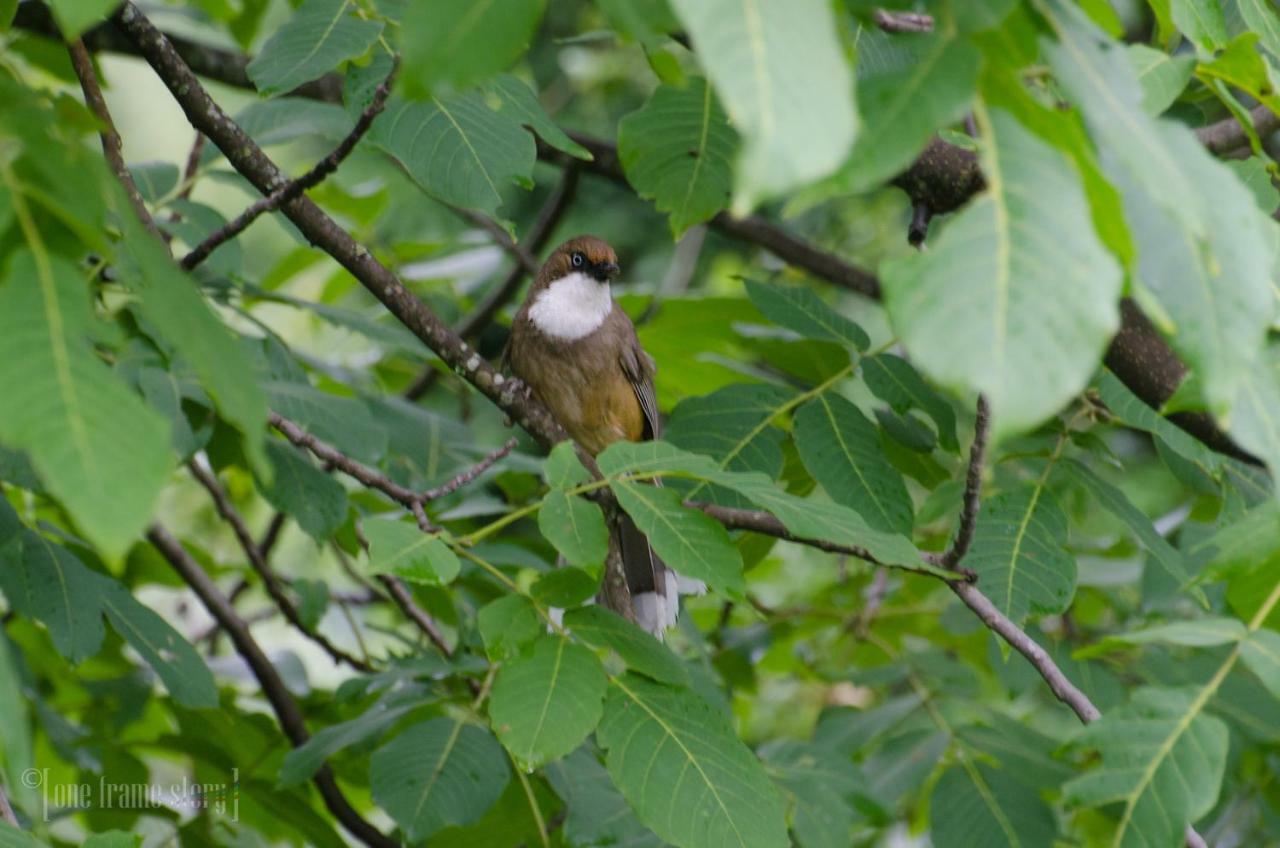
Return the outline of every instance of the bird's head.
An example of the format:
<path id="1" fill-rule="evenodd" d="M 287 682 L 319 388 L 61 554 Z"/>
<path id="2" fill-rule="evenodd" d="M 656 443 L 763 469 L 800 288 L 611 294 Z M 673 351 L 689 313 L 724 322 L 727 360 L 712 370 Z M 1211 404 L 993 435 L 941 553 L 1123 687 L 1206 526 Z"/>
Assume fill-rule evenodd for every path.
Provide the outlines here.
<path id="1" fill-rule="evenodd" d="M 536 287 L 543 287 L 574 274 L 581 274 L 600 283 L 609 283 L 616 278 L 620 270 L 616 253 L 608 243 L 594 236 L 579 236 L 563 243 L 552 252 L 540 270 L 536 282 Z"/>

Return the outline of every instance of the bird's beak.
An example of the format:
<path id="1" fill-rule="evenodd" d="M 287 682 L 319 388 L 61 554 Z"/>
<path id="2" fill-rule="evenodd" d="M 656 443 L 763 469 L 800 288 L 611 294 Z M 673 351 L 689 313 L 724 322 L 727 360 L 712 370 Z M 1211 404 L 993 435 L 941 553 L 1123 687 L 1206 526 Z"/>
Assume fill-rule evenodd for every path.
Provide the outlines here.
<path id="1" fill-rule="evenodd" d="M 620 266 L 614 262 L 606 262 L 604 263 L 598 263 L 593 266 L 595 278 L 603 282 L 616 279 L 620 271 Z"/>

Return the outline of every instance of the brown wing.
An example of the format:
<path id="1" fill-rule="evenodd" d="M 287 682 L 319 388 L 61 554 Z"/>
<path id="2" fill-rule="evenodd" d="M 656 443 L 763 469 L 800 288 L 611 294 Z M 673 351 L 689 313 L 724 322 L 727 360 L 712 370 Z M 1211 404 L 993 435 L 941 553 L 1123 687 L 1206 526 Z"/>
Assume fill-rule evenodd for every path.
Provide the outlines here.
<path id="1" fill-rule="evenodd" d="M 644 351 L 632 329 L 630 343 L 623 346 L 619 356 L 620 365 L 632 388 L 640 405 L 645 418 L 645 440 L 661 438 L 661 423 L 657 405 L 654 378 L 657 366 L 651 356 Z"/>

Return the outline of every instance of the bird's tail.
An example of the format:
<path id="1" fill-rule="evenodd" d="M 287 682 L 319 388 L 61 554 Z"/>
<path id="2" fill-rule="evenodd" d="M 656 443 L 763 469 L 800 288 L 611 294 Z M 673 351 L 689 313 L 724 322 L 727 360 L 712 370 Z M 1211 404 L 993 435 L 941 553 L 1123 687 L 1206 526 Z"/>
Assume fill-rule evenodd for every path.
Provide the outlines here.
<path id="1" fill-rule="evenodd" d="M 679 610 L 679 595 L 702 595 L 707 589 L 703 582 L 682 577 L 664 563 L 653 550 L 647 539 L 627 514 L 621 514 L 618 525 L 620 553 L 636 621 L 645 630 L 661 638 L 664 631 L 675 626 Z"/>

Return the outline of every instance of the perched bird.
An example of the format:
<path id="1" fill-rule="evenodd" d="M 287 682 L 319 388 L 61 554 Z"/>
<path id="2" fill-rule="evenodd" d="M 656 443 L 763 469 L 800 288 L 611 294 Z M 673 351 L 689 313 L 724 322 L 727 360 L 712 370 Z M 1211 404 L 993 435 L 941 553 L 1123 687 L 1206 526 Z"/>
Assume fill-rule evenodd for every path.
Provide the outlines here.
<path id="1" fill-rule="evenodd" d="M 600 238 L 582 235 L 558 246 L 540 269 L 514 321 L 505 355 L 505 366 L 544 404 L 577 442 L 593 456 L 618 440 L 638 441 L 659 438 L 661 426 L 654 387 L 655 362 L 641 347 L 632 321 L 613 300 L 610 285 L 621 271 L 614 250 Z M 702 594 L 705 585 L 679 577 L 662 563 L 630 519 L 623 515 L 618 531 L 624 567 L 637 623 L 656 635 L 675 624 L 679 594 Z"/>

